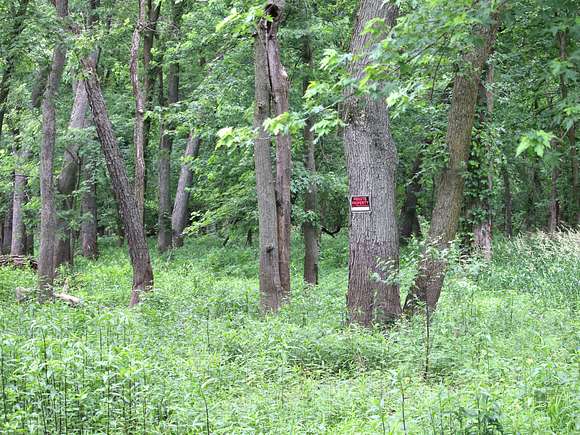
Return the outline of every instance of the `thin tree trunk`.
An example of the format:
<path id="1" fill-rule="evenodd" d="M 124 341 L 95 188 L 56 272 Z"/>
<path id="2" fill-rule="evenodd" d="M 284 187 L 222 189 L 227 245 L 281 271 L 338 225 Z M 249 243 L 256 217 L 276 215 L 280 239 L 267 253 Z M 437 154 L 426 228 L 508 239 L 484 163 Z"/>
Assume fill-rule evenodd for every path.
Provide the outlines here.
<path id="1" fill-rule="evenodd" d="M 183 246 L 183 233 L 188 221 L 188 204 L 190 195 L 189 190 L 193 180 L 193 173 L 190 166 L 191 164 L 190 160 L 197 158 L 199 151 L 200 139 L 192 133 L 188 139 L 187 145 L 184 154 L 184 163 L 182 164 L 172 213 L 171 222 L 173 244 L 176 248 Z"/>
<path id="2" fill-rule="evenodd" d="M 171 158 L 173 139 L 171 135 L 164 132 L 164 126 L 161 126 L 162 131 L 160 145 L 158 166 L 159 178 L 159 208 L 158 225 L 159 229 L 158 238 L 158 248 L 160 252 L 164 252 L 172 248 L 172 233 L 171 216 L 172 210 L 170 180 L 171 182 Z M 167 101 L 168 105 L 173 105 L 179 101 L 179 63 L 175 62 L 170 62 L 168 69 L 167 79 L 168 95 Z M 182 8 L 172 0 L 170 5 L 172 17 L 171 25 L 174 41 L 179 37 L 178 33 L 180 25 Z M 169 129 L 174 129 L 174 125 L 168 124 Z"/>
<path id="3" fill-rule="evenodd" d="M 513 225 L 512 221 L 513 207 L 513 202 L 511 190 L 511 184 L 509 174 L 507 167 L 507 162 L 502 167 L 502 175 L 504 187 L 504 231 L 506 236 L 510 238 L 513 236 Z"/>
<path id="4" fill-rule="evenodd" d="M 133 268 L 133 283 L 130 306 L 136 305 L 139 301 L 140 293 L 151 289 L 153 285 L 153 277 L 148 248 L 142 223 L 142 217 L 137 206 L 137 201 L 134 193 L 131 189 L 116 138 L 107 111 L 99 83 L 96 76 L 95 66 L 89 59 L 82 62 L 86 73 L 85 84 L 93 117 L 115 196 L 118 205 L 120 209 L 127 238 L 130 257 Z"/>
<path id="5" fill-rule="evenodd" d="M 139 77 L 138 66 L 138 56 L 142 33 L 146 25 L 145 20 L 146 7 L 145 0 L 139 0 L 139 16 L 133 33 L 130 54 L 130 74 L 135 102 L 134 138 L 135 156 L 135 173 L 134 188 L 137 205 L 137 211 L 140 216 L 139 221 L 143 226 L 145 183 L 145 173 L 144 144 L 145 133 L 144 129 L 145 107 L 144 96 Z"/>
<path id="6" fill-rule="evenodd" d="M 4 70 L 0 84 L 0 139 L 2 134 L 4 118 L 6 109 L 5 106 L 10 90 L 10 82 L 16 66 L 16 61 L 18 58 L 17 48 L 12 47 L 8 47 L 8 52 L 7 57 L 5 60 Z M 20 0 L 17 11 L 12 20 L 13 26 L 11 30 L 4 37 L 18 48 L 18 44 L 15 44 L 23 30 L 29 3 L 29 0 Z"/>
<path id="7" fill-rule="evenodd" d="M 305 195 L 305 202 L 304 207 L 307 218 L 303 225 L 304 248 L 305 252 L 304 261 L 304 282 L 314 285 L 318 284 L 319 239 L 320 235 L 319 225 L 313 218 L 317 211 L 317 184 L 315 180 L 316 174 L 316 165 L 314 135 L 312 128 L 314 123 L 312 117 L 307 118 L 303 133 L 304 145 L 306 150 L 305 161 L 305 166 L 311 179 L 308 189 Z M 303 82 L 303 92 L 306 92 L 309 85 L 310 78 L 310 74 L 313 69 L 312 49 L 309 36 L 305 36 L 303 44 L 303 61 L 308 69 L 308 73 Z"/>
<path id="8" fill-rule="evenodd" d="M 557 231 L 559 227 L 560 223 L 560 204 L 558 192 L 558 181 L 560 173 L 559 169 L 557 166 L 552 169 L 550 188 L 549 216 L 547 231 L 551 233 Z M 554 148 L 557 149 L 557 148 L 554 144 Z"/>
<path id="9" fill-rule="evenodd" d="M 30 152 L 26 149 L 15 149 L 14 154 L 16 158 L 16 166 L 14 178 L 14 190 L 12 216 L 12 226 L 11 247 L 10 251 L 11 255 L 26 255 L 26 233 L 24 221 L 24 207 L 26 203 L 26 190 L 28 182 L 28 177 L 23 167 L 25 162 L 30 158 Z"/>
<path id="10" fill-rule="evenodd" d="M 405 311 L 411 313 L 415 311 L 418 303 L 426 303 L 430 311 L 434 310 L 439 299 L 446 271 L 447 263 L 444 254 L 455 237 L 462 205 L 464 185 L 464 172 L 468 159 L 481 73 L 494 42 L 497 29 L 497 17 L 494 13 L 492 25 L 476 29 L 476 33 L 482 37 L 483 43 L 475 47 L 466 55 L 460 72 L 454 77 L 453 96 L 448 116 L 448 126 L 446 140 L 449 150 L 449 161 L 440 176 L 436 191 L 436 197 L 429 234 L 426 242 L 427 248 L 423 253 L 415 282 L 410 290 L 405 303 Z M 430 254 L 432 249 L 436 251 L 435 255 Z"/>
<path id="11" fill-rule="evenodd" d="M 268 30 L 272 24 L 263 20 L 259 23 L 259 28 L 255 42 L 255 102 L 254 127 L 258 133 L 254 143 L 254 153 L 258 209 L 260 265 L 259 271 L 260 302 L 263 312 L 275 312 L 280 308 L 284 291 L 280 280 L 277 217 L 275 180 L 273 176 L 270 148 L 271 144 L 271 139 L 263 124 L 270 114 L 270 101 L 271 91 L 268 68 L 268 61 L 266 48 L 268 36 Z"/>
<path id="12" fill-rule="evenodd" d="M 372 209 L 369 213 L 350 213 L 349 253 L 349 278 L 347 305 L 350 322 L 364 326 L 388 323 L 401 315 L 399 288 L 396 278 L 399 262 L 399 237 L 396 216 L 396 204 L 395 191 L 396 185 L 397 149 L 390 133 L 388 108 L 384 100 L 370 96 L 347 97 L 343 110 L 343 117 L 346 124 L 344 135 L 350 196 L 370 196 Z M 369 21 L 382 18 L 389 28 L 393 26 L 398 14 L 398 9 L 394 4 L 380 0 L 361 0 L 350 49 L 355 58 L 349 67 L 350 75 L 357 79 L 364 78 L 366 66 L 371 62 L 367 52 L 371 43 L 376 42 L 372 34 L 364 31 Z M 383 277 L 387 275 L 386 280 L 375 280 L 370 276 L 376 271 Z M 378 262 L 383 262 L 385 267 L 379 267 Z"/>
<path id="13" fill-rule="evenodd" d="M 52 288 L 55 270 L 54 265 L 54 251 L 56 227 L 54 196 L 53 169 L 54 165 L 54 147 L 56 139 L 56 124 L 55 101 L 66 61 L 66 46 L 59 42 L 54 49 L 52 64 L 43 98 L 42 109 L 43 136 L 40 157 L 41 222 L 40 229 L 40 249 L 38 261 L 38 278 L 39 292 L 38 296 L 39 302 L 43 302 L 54 297 L 54 293 Z M 68 15 L 68 0 L 56 0 L 55 5 L 57 9 L 58 16 L 62 19 Z"/>
<path id="14" fill-rule="evenodd" d="M 405 198 L 400 217 L 400 239 L 403 244 L 413 235 L 420 236 L 420 227 L 417 212 L 418 194 L 421 190 L 420 178 L 421 160 L 420 150 L 414 162 L 411 173 L 411 180 L 407 185 L 405 191 Z"/>
<path id="15" fill-rule="evenodd" d="M 82 196 L 81 207 L 83 218 L 81 225 L 81 235 L 82 255 L 87 258 L 92 259 L 97 259 L 99 255 L 97 237 L 97 219 L 96 184 L 94 176 L 94 167 L 85 162 L 82 167 L 83 178 L 85 183 L 85 190 Z"/>
<path id="16" fill-rule="evenodd" d="M 0 247 L 1 254 L 9 254 L 11 250 L 12 239 L 13 229 L 13 195 L 10 195 L 8 201 L 6 212 L 3 222 L 3 232 L 2 243 Z"/>

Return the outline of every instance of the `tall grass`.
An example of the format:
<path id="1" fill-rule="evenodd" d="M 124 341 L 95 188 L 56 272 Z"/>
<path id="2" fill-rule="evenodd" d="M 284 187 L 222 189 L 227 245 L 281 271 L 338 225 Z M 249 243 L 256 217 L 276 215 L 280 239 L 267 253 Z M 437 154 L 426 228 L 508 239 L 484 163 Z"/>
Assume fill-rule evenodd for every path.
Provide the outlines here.
<path id="1" fill-rule="evenodd" d="M 77 269 L 66 274 L 70 292 L 85 299 L 80 309 L 57 304 L 14 303 L 15 286 L 33 287 L 33 274 L 0 268 L 0 432 L 5 433 L 329 433 L 428 433 L 439 434 L 546 433 L 563 434 L 580 432 L 580 323 L 578 314 L 580 281 L 580 234 L 571 232 L 550 236 L 537 234 L 495 243 L 493 264 L 461 259 L 453 262 L 440 305 L 430 326 L 430 376 L 424 377 L 425 319 L 403 320 L 386 334 L 349 327 L 345 323 L 346 239 L 324 239 L 320 286 L 313 288 L 301 284 L 299 240 L 294 249 L 293 303 L 275 317 L 263 317 L 258 310 L 256 251 L 238 246 L 222 248 L 219 241 L 208 238 L 193 241 L 172 255 L 155 257 L 156 289 L 137 310 L 126 309 L 132 273 L 123 251 L 108 245 L 97 263 L 78 260 Z M 404 261 L 402 276 L 413 277 L 413 261 Z"/>

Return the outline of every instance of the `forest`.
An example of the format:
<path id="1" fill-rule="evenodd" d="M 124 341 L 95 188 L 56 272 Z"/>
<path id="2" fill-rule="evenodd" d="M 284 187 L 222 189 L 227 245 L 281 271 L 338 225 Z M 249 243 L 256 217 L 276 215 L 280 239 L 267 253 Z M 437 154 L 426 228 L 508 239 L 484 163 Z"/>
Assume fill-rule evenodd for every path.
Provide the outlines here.
<path id="1" fill-rule="evenodd" d="M 580 434 L 580 165 L 575 131 L 580 119 L 580 0 L 0 0 L 0 434 Z"/>

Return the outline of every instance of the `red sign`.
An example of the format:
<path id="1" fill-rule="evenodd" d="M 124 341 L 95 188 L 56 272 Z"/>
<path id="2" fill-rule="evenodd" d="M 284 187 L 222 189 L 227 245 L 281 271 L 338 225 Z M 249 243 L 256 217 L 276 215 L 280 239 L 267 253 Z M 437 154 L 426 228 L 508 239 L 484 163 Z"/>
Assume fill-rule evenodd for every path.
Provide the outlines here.
<path id="1" fill-rule="evenodd" d="M 350 203 L 351 207 L 351 211 L 355 213 L 367 212 L 371 212 L 370 196 L 366 195 L 358 195 L 356 196 L 351 196 L 351 200 Z"/>

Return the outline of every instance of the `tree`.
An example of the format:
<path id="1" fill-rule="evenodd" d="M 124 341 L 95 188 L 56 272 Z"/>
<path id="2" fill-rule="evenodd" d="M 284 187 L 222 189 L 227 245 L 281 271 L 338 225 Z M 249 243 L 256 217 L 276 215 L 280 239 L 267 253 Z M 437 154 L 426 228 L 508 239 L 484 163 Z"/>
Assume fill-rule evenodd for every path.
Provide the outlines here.
<path id="1" fill-rule="evenodd" d="M 171 178 L 171 156 L 173 139 L 171 134 L 164 130 L 165 126 L 161 126 L 161 137 L 158 164 L 159 205 L 158 228 L 158 248 L 161 253 L 171 248 L 172 244 L 171 215 L 172 210 L 170 184 Z M 167 104 L 171 106 L 178 102 L 179 98 L 179 62 L 171 62 L 168 67 L 167 80 Z M 171 25 L 173 40 L 179 39 L 179 32 L 182 10 L 182 3 L 176 4 L 174 0 L 170 3 L 171 11 Z M 166 126 L 170 129 L 175 125 L 169 124 Z"/>
<path id="2" fill-rule="evenodd" d="M 318 284 L 319 239 L 320 235 L 319 225 L 316 221 L 315 217 L 317 208 L 317 184 L 315 179 L 316 173 L 315 145 L 313 128 L 314 122 L 313 118 L 309 116 L 305 123 L 303 134 L 305 150 L 305 167 L 311 178 L 305 197 L 304 211 L 306 215 L 306 219 L 303 225 L 304 249 L 305 253 L 304 260 L 304 282 L 314 285 Z M 307 91 L 309 84 L 309 77 L 313 69 L 313 54 L 309 35 L 304 37 L 302 51 L 302 59 L 308 70 L 303 82 L 303 92 Z"/>
<path id="3" fill-rule="evenodd" d="M 83 59 L 82 64 L 86 75 L 85 82 L 89 103 L 104 156 L 116 201 L 120 210 L 128 245 L 133 271 L 133 283 L 131 297 L 129 306 L 133 306 L 139 303 L 140 293 L 151 289 L 153 285 L 153 273 L 140 212 L 137 205 L 137 199 L 131 188 L 113 130 L 107 111 L 99 83 L 97 77 L 94 63 L 89 59 Z"/>
<path id="4" fill-rule="evenodd" d="M 189 190 L 193 180 L 193 173 L 190 167 L 191 161 L 197 157 L 199 153 L 200 138 L 192 133 L 191 133 L 188 139 L 186 148 L 183 157 L 184 162 L 181 167 L 171 220 L 172 238 L 173 244 L 176 248 L 183 246 L 183 233 L 188 221 L 188 204 L 190 195 Z"/>
<path id="5" fill-rule="evenodd" d="M 54 251 L 56 227 L 55 212 L 53 175 L 54 159 L 54 149 L 56 138 L 56 120 L 55 101 L 66 61 L 66 46 L 61 42 L 57 42 L 53 54 L 52 64 L 42 102 L 42 141 L 40 157 L 41 220 L 40 231 L 40 249 L 38 261 L 39 302 L 43 302 L 54 297 L 54 293 L 52 288 L 55 270 L 54 265 Z M 68 15 L 68 0 L 56 0 L 55 4 L 58 16 L 61 20 Z"/>
<path id="6" fill-rule="evenodd" d="M 453 85 L 452 99 L 448 114 L 448 124 L 446 138 L 449 155 L 449 160 L 439 176 L 436 192 L 436 196 L 429 233 L 426 242 L 427 249 L 423 254 L 414 284 L 410 290 L 405 303 L 405 311 L 412 313 L 420 303 L 425 303 L 430 311 L 434 310 L 438 301 L 443 283 L 447 264 L 445 253 L 456 234 L 462 204 L 464 185 L 464 172 L 467 163 L 481 75 L 483 67 L 493 46 L 498 25 L 498 17 L 495 12 L 491 17 L 491 25 L 478 25 L 474 32 L 480 41 L 476 46 L 467 50 L 459 69 L 454 78 Z"/>
<path id="7" fill-rule="evenodd" d="M 287 74 L 280 60 L 280 51 L 277 35 L 278 29 L 283 16 L 285 0 L 267 1 L 265 8 L 265 17 L 259 21 L 255 44 L 255 100 L 254 127 L 258 133 L 254 146 L 254 150 L 259 218 L 260 246 L 260 289 L 262 309 L 266 312 L 275 312 L 290 295 L 290 234 L 291 216 L 290 187 L 291 165 L 291 139 L 289 133 L 280 132 L 275 136 L 276 148 L 276 180 L 274 184 L 270 154 L 271 137 L 263 125 L 270 115 L 279 116 L 289 112 L 288 95 L 289 83 Z"/>
<path id="8" fill-rule="evenodd" d="M 396 184 L 397 150 L 389 128 L 389 115 L 387 105 L 383 98 L 368 94 L 361 96 L 346 94 L 343 110 L 343 118 L 346 125 L 344 135 L 350 196 L 370 196 L 372 209 L 369 213 L 351 213 L 349 240 L 349 278 L 347 304 L 350 322 L 366 326 L 388 322 L 397 318 L 401 312 L 399 288 L 394 275 L 398 272 L 399 254 L 395 191 Z M 368 46 L 375 42 L 373 33 L 365 31 L 367 24 L 374 20 L 383 20 L 389 29 L 394 25 L 399 10 L 394 4 L 380 0 L 361 0 L 349 51 L 355 56 L 349 67 L 350 76 L 361 81 L 370 62 Z M 373 273 L 385 272 L 388 278 L 378 280 L 373 278 Z M 385 268 L 379 268 L 378 260 L 384 264 Z"/>

